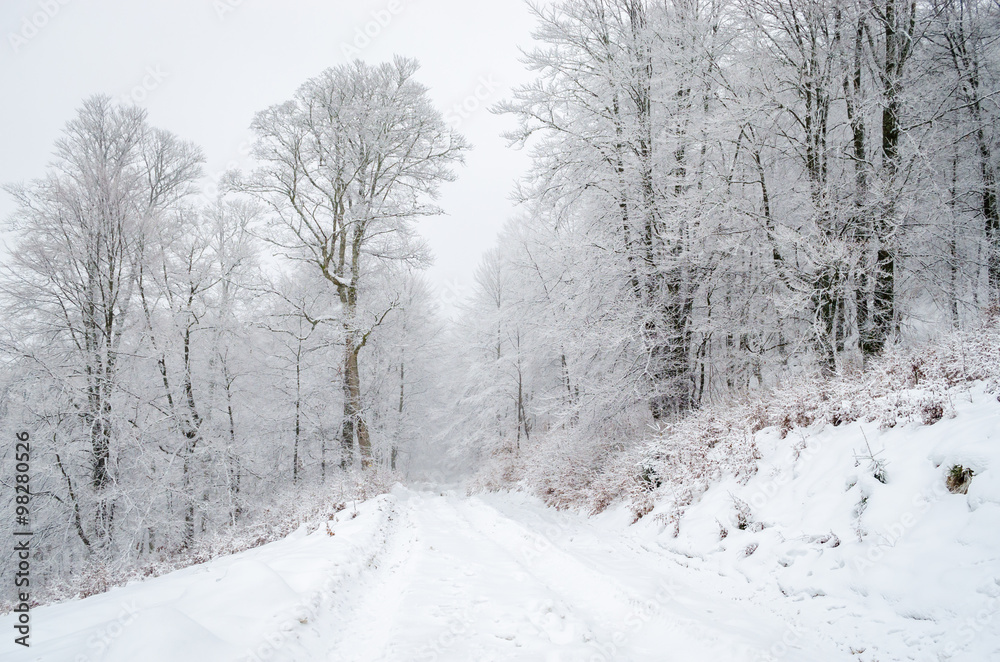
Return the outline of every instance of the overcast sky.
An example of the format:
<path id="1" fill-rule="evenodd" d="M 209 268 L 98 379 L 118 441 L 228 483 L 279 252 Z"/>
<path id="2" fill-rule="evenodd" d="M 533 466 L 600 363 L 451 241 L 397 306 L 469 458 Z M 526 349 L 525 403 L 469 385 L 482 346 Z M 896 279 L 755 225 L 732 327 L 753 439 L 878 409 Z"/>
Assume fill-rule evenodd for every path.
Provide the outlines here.
<path id="1" fill-rule="evenodd" d="M 533 21 L 523 0 L 204 0 L 0 0 L 0 156 L 0 183 L 41 177 L 57 136 L 86 96 L 103 92 L 146 107 L 151 122 L 203 147 L 209 176 L 234 166 L 247 167 L 248 127 L 255 112 L 289 98 L 301 83 L 328 67 L 359 57 L 373 64 L 397 54 L 415 57 L 423 64 L 417 80 L 429 87 L 432 98 L 475 146 L 456 182 L 446 186 L 440 201 L 448 216 L 422 220 L 420 227 L 437 259 L 429 274 L 447 307 L 465 288 L 482 253 L 492 245 L 497 232 L 513 210 L 509 195 L 514 181 L 527 167 L 527 155 L 507 148 L 499 133 L 511 126 L 512 118 L 495 116 L 485 110 L 530 76 L 519 61 L 518 46 L 529 46 Z M 0 192 L 0 217 L 6 218 L 13 209 L 10 197 Z"/>

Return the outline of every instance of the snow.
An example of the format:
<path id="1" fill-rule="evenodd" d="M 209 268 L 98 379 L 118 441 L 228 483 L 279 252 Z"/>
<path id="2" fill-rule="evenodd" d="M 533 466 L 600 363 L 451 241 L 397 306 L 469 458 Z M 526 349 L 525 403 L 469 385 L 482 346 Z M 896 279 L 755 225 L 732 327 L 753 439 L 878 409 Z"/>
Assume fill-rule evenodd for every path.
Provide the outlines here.
<path id="1" fill-rule="evenodd" d="M 954 414 L 932 425 L 910 424 L 882 430 L 868 422 L 794 430 L 783 439 L 777 429 L 761 430 L 755 439 L 762 454 L 758 472 L 744 483 L 729 478 L 716 483 L 686 510 L 675 539 L 663 505 L 634 524 L 624 503 L 597 516 L 551 509 L 523 493 L 496 493 L 467 497 L 456 491 L 404 488 L 339 512 L 333 521 L 299 529 L 285 540 L 92 597 L 32 610 L 32 649 L 18 651 L 7 636 L 0 660 L 88 661 L 247 660 L 665 660 L 788 661 L 1000 660 L 1000 448 L 1000 403 L 982 385 L 951 392 Z M 956 463 L 976 471 L 967 496 L 945 490 L 945 474 Z M 874 478 L 868 448 L 884 464 L 885 484 Z M 737 498 L 750 510 L 745 529 L 736 527 Z M 0 627 L 11 632 L 11 615 L 0 618 Z"/>
<path id="2" fill-rule="evenodd" d="M 1000 407 L 995 396 L 981 386 L 950 392 L 955 415 L 928 426 L 917 423 L 880 430 L 875 423 L 858 422 L 841 427 L 821 426 L 794 432 L 781 441 L 777 430 L 764 430 L 756 437 L 764 455 L 756 475 L 743 485 L 731 479 L 714 486 L 684 515 L 678 538 L 663 542 L 667 550 L 692 557 L 691 565 L 703 572 L 744 579 L 755 587 L 756 600 L 762 605 L 800 602 L 794 621 L 804 630 L 840 644 L 841 650 L 866 650 L 851 660 L 1000 660 L 1000 523 Z M 945 487 L 946 474 L 954 464 L 976 470 L 968 495 L 952 494 Z M 733 524 L 734 496 L 748 503 L 756 525 L 740 530 Z M 885 484 L 875 479 L 867 458 L 869 448 L 885 465 Z M 720 540 L 720 526 L 726 526 L 729 535 Z M 744 554 L 751 545 L 758 546 L 749 558 Z"/>
<path id="3" fill-rule="evenodd" d="M 384 496 L 357 505 L 341 511 L 330 524 L 331 537 L 323 524 L 308 534 L 304 526 L 284 540 L 84 599 L 33 609 L 31 649 L 13 645 L 12 637 L 0 644 L 0 660 L 23 661 L 121 662 L 216 661 L 255 659 L 254 654 L 268 656 L 268 649 L 290 649 L 298 630 L 321 615 L 330 596 L 363 571 L 383 544 L 391 524 L 392 497 Z M 11 615 L 3 617 L 1 626 L 11 631 Z"/>

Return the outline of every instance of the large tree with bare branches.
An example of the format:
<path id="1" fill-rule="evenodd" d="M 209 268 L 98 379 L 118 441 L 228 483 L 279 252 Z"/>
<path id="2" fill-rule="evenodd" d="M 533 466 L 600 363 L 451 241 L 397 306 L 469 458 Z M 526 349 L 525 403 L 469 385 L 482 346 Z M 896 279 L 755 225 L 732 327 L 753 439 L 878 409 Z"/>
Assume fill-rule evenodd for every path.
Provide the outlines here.
<path id="1" fill-rule="evenodd" d="M 343 416 L 341 431 L 342 465 L 351 463 L 356 441 L 366 465 L 372 450 L 363 414 L 358 358 L 373 328 L 383 320 L 388 309 L 361 316 L 358 297 L 367 275 L 383 261 L 423 261 L 425 252 L 412 230 L 416 218 L 439 212 L 433 201 L 440 183 L 453 179 L 451 167 L 462 160 L 467 144 L 459 134 L 449 129 L 428 98 L 427 89 L 412 79 L 419 66 L 412 60 L 397 57 L 393 62 L 372 66 L 359 61 L 327 70 L 302 85 L 291 100 L 260 112 L 254 120 L 255 154 L 262 164 L 243 188 L 266 202 L 273 213 L 268 236 L 290 258 L 313 264 L 335 290 L 341 306 L 336 318 L 341 325 L 344 349 L 342 370 Z"/>

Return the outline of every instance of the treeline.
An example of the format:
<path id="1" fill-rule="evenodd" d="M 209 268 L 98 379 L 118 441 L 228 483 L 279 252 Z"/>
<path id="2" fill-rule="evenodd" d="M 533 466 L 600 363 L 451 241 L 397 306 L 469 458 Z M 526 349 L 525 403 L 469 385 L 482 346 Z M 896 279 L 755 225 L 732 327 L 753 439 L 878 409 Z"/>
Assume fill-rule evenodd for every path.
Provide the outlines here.
<path id="1" fill-rule="evenodd" d="M 256 170 L 226 177 L 223 195 L 210 199 L 201 192 L 203 156 L 199 148 L 149 124 L 144 111 L 97 96 L 85 101 L 56 144 L 54 159 L 44 178 L 8 187 L 18 206 L 8 225 L 13 237 L 0 282 L 3 313 L 2 405 L 5 435 L 28 430 L 32 440 L 32 524 L 36 574 L 44 585 L 94 566 L 123 569 L 193 553 L 198 545 L 252 525 L 264 538 L 311 497 L 332 502 L 354 494 L 358 485 L 405 465 L 412 440 L 426 418 L 438 328 L 431 293 L 419 274 L 427 253 L 412 227 L 417 218 L 437 211 L 430 201 L 466 148 L 463 139 L 448 128 L 415 79 L 416 62 L 401 59 L 374 67 L 359 62 L 329 70 L 302 85 L 291 100 L 260 112 L 254 120 Z M 13 461 L 13 443 L 5 445 L 5 464 Z M 13 488 L 3 490 L 12 510 Z"/>
<path id="2" fill-rule="evenodd" d="M 889 345 L 975 324 L 996 303 L 1000 285 L 1000 218 L 997 201 L 1000 5 L 991 0 L 564 0 L 535 6 L 537 47 L 524 55 L 535 79 L 498 108 L 518 120 L 510 142 L 532 150 L 534 167 L 518 191 L 522 209 L 483 263 L 456 346 L 463 347 L 460 415 L 454 429 L 467 454 L 513 456 L 526 441 L 544 437 L 549 448 L 563 444 L 582 472 L 599 469 L 620 442 L 663 427 L 691 409 L 775 386 L 792 375 L 846 373 L 860 368 Z"/>

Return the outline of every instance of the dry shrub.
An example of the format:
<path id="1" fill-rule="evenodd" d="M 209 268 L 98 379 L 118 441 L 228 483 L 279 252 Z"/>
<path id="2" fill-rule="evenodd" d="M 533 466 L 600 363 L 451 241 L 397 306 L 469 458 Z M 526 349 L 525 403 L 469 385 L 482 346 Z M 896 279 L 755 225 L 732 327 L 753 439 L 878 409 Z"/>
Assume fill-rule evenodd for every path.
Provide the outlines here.
<path id="1" fill-rule="evenodd" d="M 927 399 L 921 406 L 922 422 L 926 425 L 932 425 L 942 419 L 945 414 L 944 404 L 937 400 L 931 399 Z"/>
<path id="2" fill-rule="evenodd" d="M 590 441 L 563 431 L 557 431 L 537 447 L 530 462 L 526 463 L 525 481 L 548 505 L 561 509 L 575 507 L 596 511 L 604 508 L 595 508 L 594 503 L 602 501 L 610 502 L 619 496 L 613 486 L 603 485 L 596 487 L 595 482 L 609 463 L 614 464 L 616 442 L 606 437 Z M 608 490 L 615 493 L 609 500 Z"/>
<path id="3" fill-rule="evenodd" d="M 974 475 L 974 471 L 961 465 L 955 465 L 950 469 L 946 478 L 946 486 L 949 491 L 954 494 L 967 494 Z"/>

